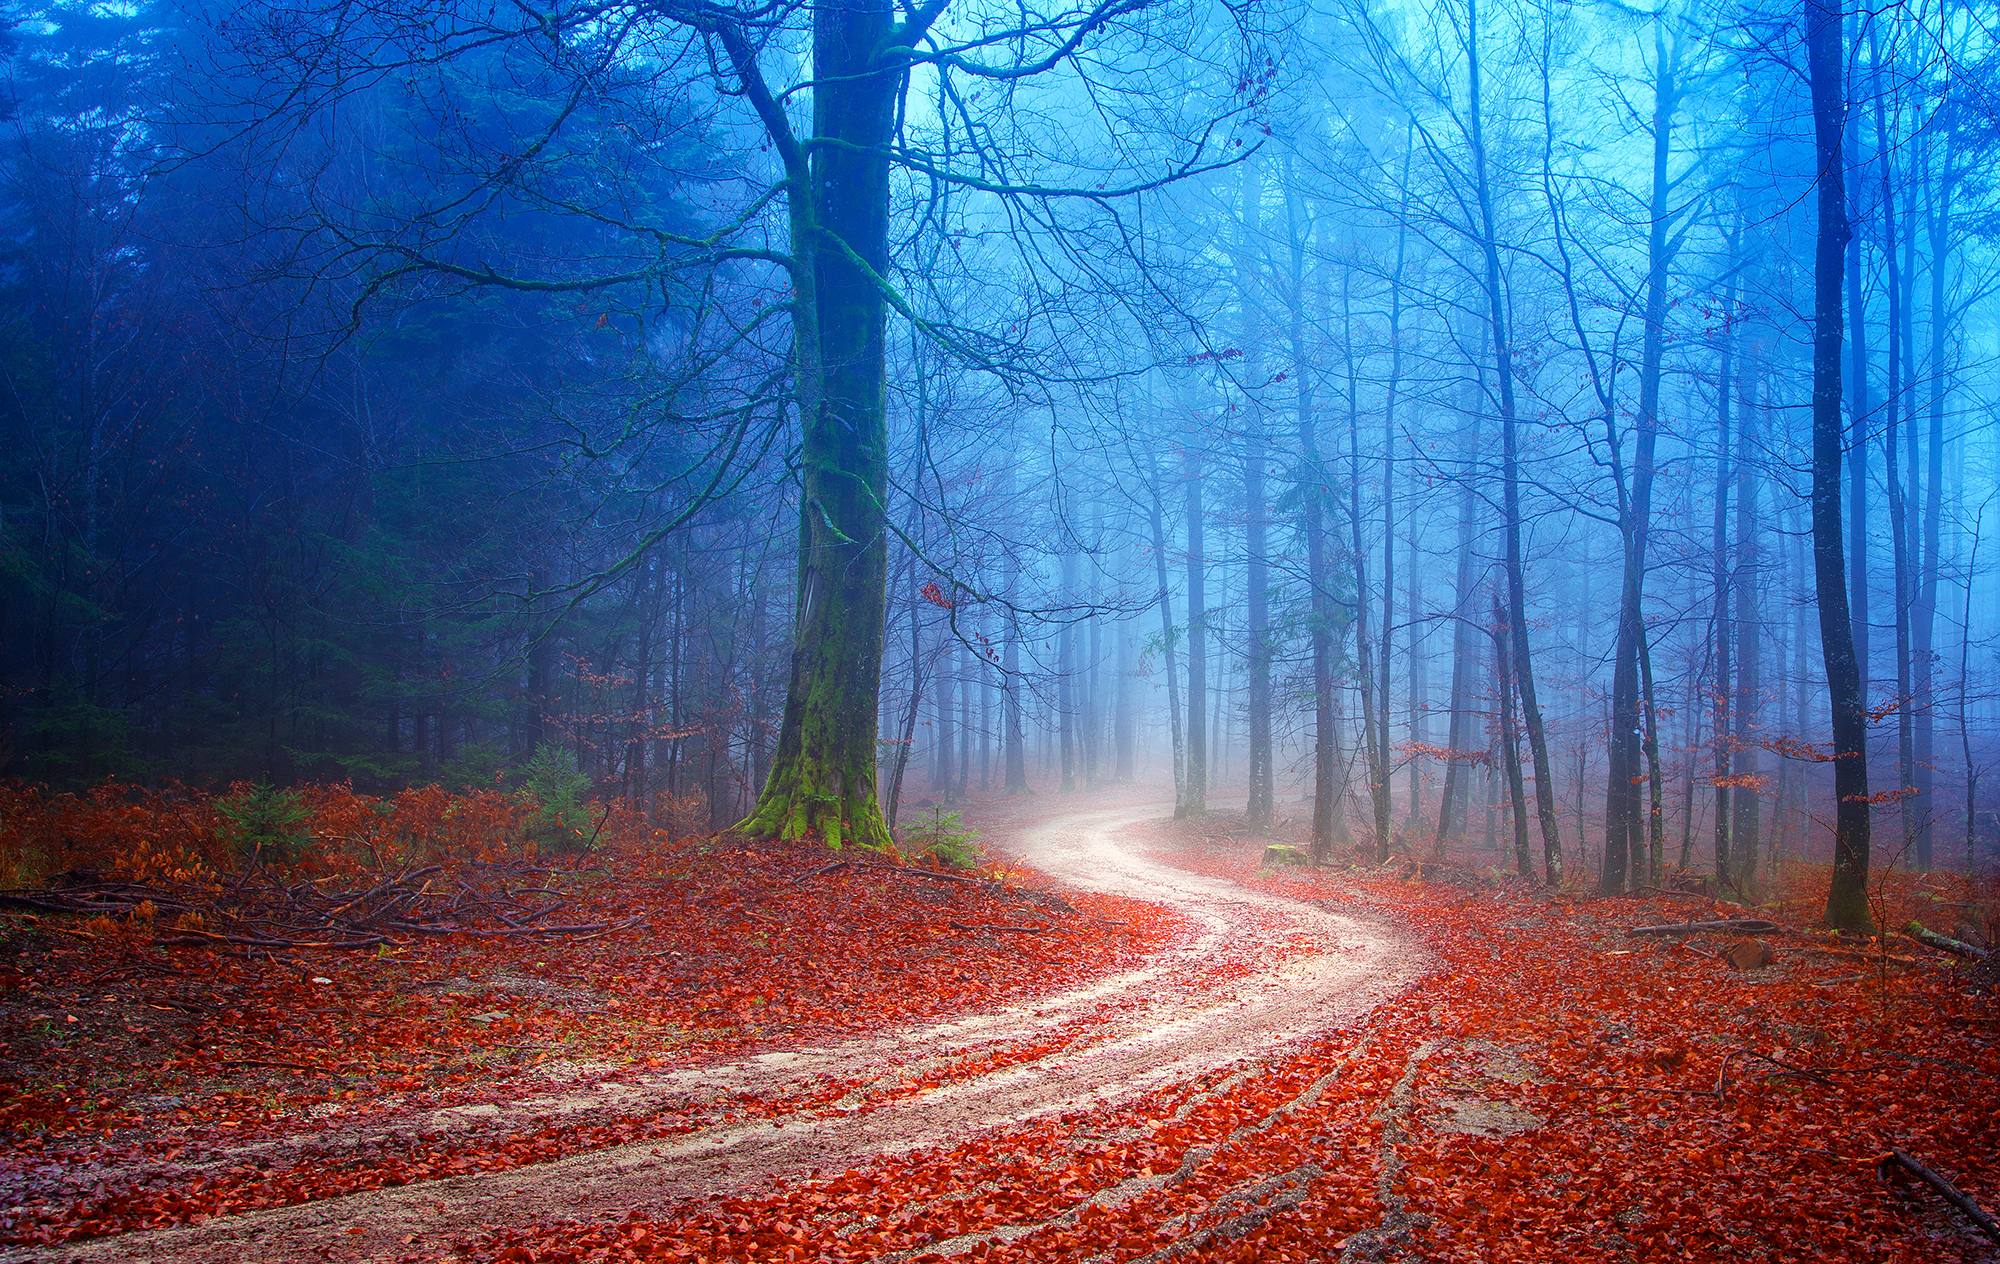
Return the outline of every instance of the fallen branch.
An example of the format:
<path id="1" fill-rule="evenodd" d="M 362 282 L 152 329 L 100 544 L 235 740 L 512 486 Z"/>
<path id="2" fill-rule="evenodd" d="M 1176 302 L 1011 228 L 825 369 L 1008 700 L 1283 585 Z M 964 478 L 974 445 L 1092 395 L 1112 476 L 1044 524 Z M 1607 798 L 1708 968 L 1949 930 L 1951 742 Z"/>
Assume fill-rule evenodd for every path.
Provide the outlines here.
<path id="1" fill-rule="evenodd" d="M 1790 1073 L 1806 1076 L 1829 1086 L 1838 1087 L 1838 1083 L 1819 1072 L 1790 1064 L 1743 1046 L 1742 1052 L 1781 1068 Z"/>
<path id="2" fill-rule="evenodd" d="M 1995 1243 L 2000 1243 L 2000 1225 L 1954 1185 L 1951 1181 L 1922 1162 L 1898 1148 L 1878 1160 L 1877 1172 L 1886 1178 L 1891 1168 L 1899 1167 L 1924 1181 L 1969 1218 Z"/>
<path id="3" fill-rule="evenodd" d="M 1905 936 L 1928 947 L 1971 960 L 1985 960 L 1989 955 L 1988 950 L 1929 930 L 1913 918 L 1903 930 Z"/>
<path id="4" fill-rule="evenodd" d="M 1767 920 L 1743 918 L 1652 926 L 1645 926 L 1628 929 L 1625 935 L 1629 938 L 1652 936 L 1670 936 L 1722 932 L 1742 934 L 1770 934 L 1783 933 L 1783 928 Z"/>
<path id="5" fill-rule="evenodd" d="M 963 883 L 979 884 L 988 880 L 973 876 L 956 874 L 907 866 L 899 866 L 882 863 L 868 862 L 856 862 L 854 867 L 881 870 L 905 876 L 918 877 L 952 881 Z"/>
<path id="6" fill-rule="evenodd" d="M 1006 924 L 968 924 L 954 921 L 949 923 L 952 929 L 963 931 L 1007 931 L 1025 933 L 1043 933 L 1052 928 L 1045 926 L 1033 926 Z"/>
<path id="7" fill-rule="evenodd" d="M 1808 947 L 1803 950 L 1804 955 L 1826 957 L 1841 960 L 1847 960 L 1870 964 L 1882 961 L 1900 965 L 1914 965 L 1921 964 L 1917 958 L 1881 953 L 1870 954 L 1857 950 L 1822 947 Z"/>

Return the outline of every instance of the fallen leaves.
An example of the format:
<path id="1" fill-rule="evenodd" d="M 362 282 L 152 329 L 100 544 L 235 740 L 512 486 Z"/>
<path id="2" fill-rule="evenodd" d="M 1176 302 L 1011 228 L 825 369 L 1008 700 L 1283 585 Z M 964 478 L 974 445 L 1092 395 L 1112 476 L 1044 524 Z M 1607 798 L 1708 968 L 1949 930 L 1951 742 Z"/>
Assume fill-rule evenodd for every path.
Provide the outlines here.
<path id="1" fill-rule="evenodd" d="M 576 938 L 395 933 L 395 915 L 377 920 L 386 941 L 365 953 L 219 943 L 165 945 L 128 913 L 103 940 L 69 942 L 59 913 L 16 915 L 3 929 L 10 987 L 0 993 L 0 1241 L 47 1243 L 474 1172 L 502 1170 L 632 1141 L 669 1138 L 704 1124 L 826 1106 L 852 1087 L 831 1082 L 784 1101 L 726 1098 L 707 1106 L 627 1116 L 607 1107 L 543 1117 L 487 1110 L 500 1103 L 781 1047 L 998 1006 L 1133 962 L 1177 926 L 1148 905 L 1084 896 L 1072 910 L 1015 880 L 915 881 L 896 865 L 830 863 L 811 845 L 720 846 L 629 827 L 580 867 L 544 867 L 533 884 L 563 890 L 565 921 L 627 928 Z M 496 871 L 516 890 L 523 875 L 480 863 L 478 851 L 401 890 L 491 890 Z M 966 935 L 950 925 L 1055 924 L 1088 915 L 1126 925 L 1088 935 Z M 191 887 L 159 898 L 191 908 L 212 895 Z M 420 904 L 398 897 L 403 917 Z"/>
<path id="2" fill-rule="evenodd" d="M 1422 984 L 1373 1015 L 1361 1033 L 1327 1035 L 1236 1073 L 1218 1072 L 1127 1105 L 986 1135 L 756 1197 L 729 1197 L 634 1226 L 524 1227 L 422 1253 L 427 1259 L 899 1260 L 1256 1259 L 1924 1261 L 1991 1260 L 1987 1245 L 1938 1200 L 1884 1186 L 1874 1165 L 1886 1148 L 1935 1156 L 1967 1195 L 1992 1206 L 2000 1194 L 1991 1093 L 2000 1065 L 1987 1008 L 1946 964 L 1894 977 L 1840 975 L 1825 959 L 1789 951 L 1751 975 L 1676 943 L 1603 953 L 1648 906 L 1640 900 L 1575 903 L 1517 890 L 1476 893 L 1376 876 L 1259 873 L 1260 843 L 1172 844 L 1155 856 L 1220 877 L 1395 919 L 1419 934 L 1439 966 Z"/>
<path id="3" fill-rule="evenodd" d="M 406 1241 L 410 1260 L 1154 1260 L 1551 1260 L 1984 1261 L 1986 1242 L 1925 1188 L 1886 1186 L 1875 1164 L 1889 1150 L 1919 1157 L 1988 1209 L 2000 1201 L 1992 1086 L 2000 1071 L 1993 1016 L 1953 957 L 1888 959 L 1880 944 L 1791 934 L 1764 968 L 1737 974 L 1719 957 L 1735 927 L 1699 943 L 1628 941 L 1623 929 L 1650 919 L 1734 921 L 1746 910 L 1404 881 L 1394 872 L 1260 871 L 1262 839 L 1211 843 L 1161 827 L 1161 858 L 1218 877 L 1400 923 L 1422 942 L 1437 968 L 1354 1030 L 1319 1032 L 1252 1065 L 1199 1073 L 1120 1105 L 1017 1124 L 815 1179 L 610 1223 L 521 1225 L 463 1242 Z M 354 1120 L 480 1109 L 517 1091 L 549 1056 L 623 1066 L 615 1077 L 985 1008 L 1140 958 L 1174 928 L 1145 905 L 1069 896 L 1071 913 L 1005 883 L 933 881 L 796 848 L 715 849 L 649 844 L 617 862 L 579 907 L 647 912 L 650 929 L 566 946 L 426 939 L 385 958 L 315 955 L 312 970 L 211 952 L 105 962 L 101 945 L 44 941 L 14 961 L 0 1023 L 81 1014 L 89 1040 L 115 1043 L 94 996 L 188 1004 L 165 1012 L 210 1047 L 171 1054 L 175 1135 L 133 1104 L 140 1087 L 87 1082 L 81 1040 L 39 1033 L 44 1105 L 19 1125 L 0 1206 L 41 1205 L 8 1230 L 31 1242 L 528 1163 L 717 1123 L 854 1107 L 955 1082 L 1092 1038 L 1085 1025 L 869 1086 L 822 1083 L 787 1100 L 725 1097 L 711 1110 L 469 1126 L 451 1134 L 366 1132 Z M 359 1141 L 308 1161 L 261 1165 L 231 1149 L 223 1128 L 259 1140 L 311 1132 L 315 1110 Z M 1986 897 L 1911 881 L 1886 889 L 1884 909 Z M 1161 987 L 1225 989 L 1238 965 L 1222 960 Z M 290 1058 L 313 1071 L 266 1067 L 255 1077 L 217 1075 L 218 1065 Z M 149 1163 L 152 1177 L 104 1181 L 116 1162 Z M 1797 928 L 1808 919 L 1782 900 L 1772 919 Z"/>

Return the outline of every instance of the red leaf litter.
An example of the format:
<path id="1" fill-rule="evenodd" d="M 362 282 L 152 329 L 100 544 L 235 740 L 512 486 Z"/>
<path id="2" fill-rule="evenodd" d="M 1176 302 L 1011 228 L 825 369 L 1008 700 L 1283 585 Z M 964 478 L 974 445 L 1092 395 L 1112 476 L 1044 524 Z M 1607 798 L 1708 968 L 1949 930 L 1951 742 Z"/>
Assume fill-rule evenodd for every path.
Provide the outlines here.
<path id="1" fill-rule="evenodd" d="M 1530 891 L 1474 873 L 1472 886 L 1422 881 L 1413 864 L 1330 872 L 1260 870 L 1263 843 L 1216 842 L 1197 829 L 1162 823 L 1153 858 L 1262 889 L 1394 921 L 1416 934 L 1436 960 L 1425 981 L 1363 1022 L 1255 1067 L 1215 1074 L 1125 1107 L 1008 1130 L 752 1197 L 717 1198 L 672 1218 L 508 1231 L 410 1256 L 414 1260 L 1043 1260 L 1996 1261 L 2000 1250 L 1926 1187 L 1879 1177 L 1876 1163 L 1892 1147 L 1924 1157 L 1978 1204 L 2000 1206 L 1999 1159 L 2000 1021 L 1966 969 L 1885 941 L 1852 943 L 1803 932 L 1774 939 L 1778 960 L 1768 970 L 1733 972 L 1713 953 L 1716 941 L 1627 939 L 1629 926 L 1747 914 L 1741 909 L 1682 900 L 1592 899 Z M 1879 916 L 1886 925 L 1926 902 L 1993 905 L 1992 886 L 1938 875 L 1888 880 Z M 1806 927 L 1825 874 L 1799 869 L 1766 912 Z"/>
<path id="2" fill-rule="evenodd" d="M 1989 1213 L 2000 1206 L 2000 1034 L 1989 974 L 1904 939 L 1840 940 L 1809 930 L 1825 873 L 1795 866 L 1756 910 L 1696 898 L 1594 899 L 1533 889 L 1467 864 L 1263 868 L 1263 842 L 1222 835 L 1208 825 L 1162 822 L 1133 843 L 1168 864 L 1400 927 L 1430 958 L 1423 980 L 1359 1020 L 1114 1106 L 1002 1127 L 840 1172 L 605 1223 L 540 1223 L 405 1245 L 407 1261 L 1099 1260 L 1104 1261 L 1997 1261 L 2000 1249 L 1926 1185 L 1877 1173 L 1891 1148 L 1918 1156 Z M 1053 903 L 1017 871 L 970 884 L 851 864 L 811 847 L 640 841 L 589 862 L 607 871 L 588 897 L 590 917 L 647 916 L 646 925 L 574 944 L 444 938 L 304 963 L 39 934 L 7 957 L 4 1234 L 14 1244 L 50 1243 L 464 1172 L 495 1170 L 743 1118 L 778 1117 L 838 1098 L 846 1084 L 643 1117 L 568 1116 L 494 1130 L 383 1132 L 382 1121 L 528 1094 L 552 1062 L 610 1064 L 602 1079 L 985 1010 L 1139 963 L 1189 929 L 1148 904 L 1064 891 Z M 1891 875 L 1877 884 L 1877 923 L 1890 927 L 1945 907 L 1991 917 L 1994 886 L 1962 877 Z M 1627 938 L 1633 926 L 1754 914 L 1784 924 L 1767 968 L 1731 970 L 1720 937 Z M 260 1167 L 241 1140 L 325 1134 L 329 1159 Z M 1186 976 L 1162 986 L 1214 987 L 1216 977 Z"/>
<path id="3" fill-rule="evenodd" d="M 637 925 L 580 938 L 422 937 L 350 953 L 160 946 L 173 929 L 138 919 L 11 917 L 0 974 L 0 1243 L 51 1244 L 454 1175 L 507 1169 L 724 1122 L 797 1110 L 842 1097 L 852 1086 L 827 1082 L 783 1100 L 732 1098 L 699 1110 L 629 1117 L 607 1108 L 520 1120 L 519 1126 L 439 1128 L 436 1113 L 633 1080 L 641 1075 L 998 1007 L 1136 963 L 1181 927 L 1150 904 L 1083 893 L 1050 902 L 1025 870 L 990 868 L 970 882 L 927 878 L 913 868 L 802 844 L 719 844 L 635 829 L 586 859 L 558 859 L 538 881 L 573 892 L 566 920 Z M 982 934 L 990 924 L 1044 926 L 1043 933 Z M 259 1153 L 261 1142 L 303 1143 Z"/>

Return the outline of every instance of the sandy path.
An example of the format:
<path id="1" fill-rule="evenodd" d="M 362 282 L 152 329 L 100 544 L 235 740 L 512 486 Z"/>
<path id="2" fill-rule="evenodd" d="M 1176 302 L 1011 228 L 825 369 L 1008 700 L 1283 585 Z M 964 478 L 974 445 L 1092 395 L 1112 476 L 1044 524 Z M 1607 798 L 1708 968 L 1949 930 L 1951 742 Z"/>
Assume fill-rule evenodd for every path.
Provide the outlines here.
<path id="1" fill-rule="evenodd" d="M 1125 1099 L 1216 1067 L 1253 1061 L 1301 1038 L 1347 1023 L 1398 991 L 1423 970 L 1421 953 L 1381 925 L 1148 862 L 1129 847 L 1130 827 L 1165 816 L 1170 804 L 1069 813 L 1027 826 L 1014 841 L 1020 857 L 1062 883 L 1157 902 L 1188 915 L 1200 931 L 1141 968 L 1017 1007 L 818 1048 L 801 1048 L 604 1087 L 588 1094 L 510 1102 L 487 1116 L 496 1127 L 548 1112 L 607 1108 L 630 1113 L 686 1107 L 736 1093 L 780 1094 L 827 1076 L 863 1085 L 837 1106 L 770 1121 L 714 1127 L 679 1139 L 596 1151 L 536 1167 L 428 1182 L 29 1253 L 0 1253 L 0 1260 L 150 1261 L 379 1260 L 409 1253 L 408 1239 L 432 1246 L 491 1226 L 553 1220 L 616 1221 L 636 1207 L 659 1213 L 678 1200 L 860 1166 L 875 1156 L 959 1139 L 984 1128 Z M 1060 1030 L 1072 1033 L 1066 1044 L 995 1070 L 953 1070 L 961 1060 L 1004 1061 Z M 897 1086 L 926 1077 L 941 1083 L 914 1094 Z"/>

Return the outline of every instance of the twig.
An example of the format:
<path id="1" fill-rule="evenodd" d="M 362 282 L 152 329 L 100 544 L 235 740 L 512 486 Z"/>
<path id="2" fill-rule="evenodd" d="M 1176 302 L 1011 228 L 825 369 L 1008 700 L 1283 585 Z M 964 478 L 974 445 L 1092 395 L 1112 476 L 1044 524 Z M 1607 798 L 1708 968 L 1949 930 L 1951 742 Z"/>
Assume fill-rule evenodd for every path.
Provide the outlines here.
<path id="1" fill-rule="evenodd" d="M 590 838 L 584 846 L 583 850 L 587 852 L 593 849 L 602 830 L 612 810 L 612 806 L 608 801 Z"/>
<path id="2" fill-rule="evenodd" d="M 1816 1071 L 1795 1066 L 1747 1047 L 1741 1047 L 1740 1051 L 1796 1074 L 1807 1076 L 1829 1086 L 1838 1087 L 1837 1082 Z"/>
<path id="3" fill-rule="evenodd" d="M 1746 1051 L 1739 1047 L 1726 1052 L 1718 1071 L 1715 1088 L 1713 1094 L 1719 1101 L 1723 1096 L 1725 1087 L 1727 1070 L 1730 1061 L 1737 1053 Z"/>
<path id="4" fill-rule="evenodd" d="M 1922 1162 L 1899 1149 L 1894 1149 L 1878 1161 L 1877 1172 L 1886 1177 L 1890 1168 L 1899 1167 L 1927 1183 L 1969 1218 L 1995 1243 L 2000 1243 L 2000 1225 L 1954 1185 L 1951 1181 Z"/>
<path id="5" fill-rule="evenodd" d="M 980 884 L 988 880 L 972 876 L 948 873 L 940 871 L 870 862 L 856 862 L 856 867 L 881 870 L 905 876 L 953 881 L 963 883 Z"/>
<path id="6" fill-rule="evenodd" d="M 952 929 L 963 931 L 1008 931 L 1026 933 L 1043 933 L 1053 928 L 1046 926 L 1032 926 L 1005 924 L 988 924 L 976 925 L 953 921 L 949 923 Z"/>

